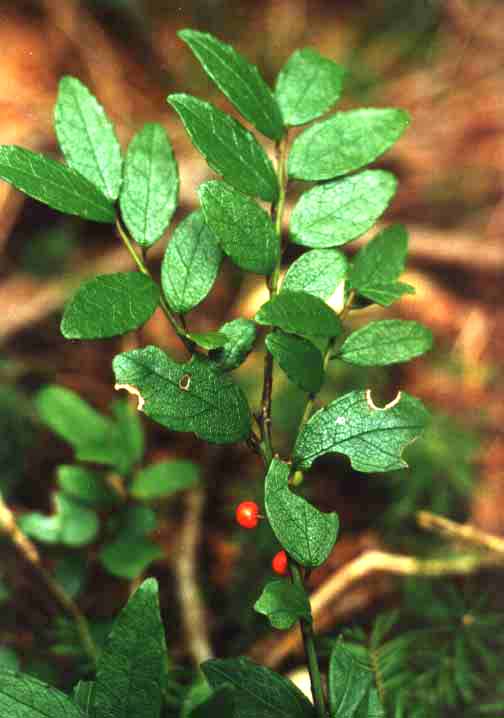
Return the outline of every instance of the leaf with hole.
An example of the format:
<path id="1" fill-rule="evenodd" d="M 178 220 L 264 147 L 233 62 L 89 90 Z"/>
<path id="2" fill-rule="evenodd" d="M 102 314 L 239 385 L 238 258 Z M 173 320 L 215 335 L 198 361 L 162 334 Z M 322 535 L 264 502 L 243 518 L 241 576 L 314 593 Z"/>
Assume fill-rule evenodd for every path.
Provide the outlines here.
<path id="1" fill-rule="evenodd" d="M 272 627 L 281 630 L 289 630 L 300 618 L 311 623 L 312 619 L 310 604 L 305 591 L 300 587 L 286 580 L 275 580 L 267 583 L 254 606 L 255 611 L 266 616 Z"/>
<path id="2" fill-rule="evenodd" d="M 336 313 L 322 300 L 304 291 L 282 291 L 263 305 L 255 317 L 256 322 L 263 325 L 270 325 L 281 329 L 285 332 L 304 336 L 323 337 L 331 338 L 339 336 L 342 331 L 341 322 Z"/>
<path id="3" fill-rule="evenodd" d="M 318 348 L 308 340 L 298 336 L 286 334 L 277 330 L 268 334 L 266 338 L 266 346 L 268 350 L 291 381 L 304 391 L 315 394 L 320 390 L 324 377 L 323 358 Z"/>
<path id="4" fill-rule="evenodd" d="M 339 358 L 348 363 L 360 366 L 383 366 L 408 361 L 423 354 L 432 348 L 433 338 L 431 331 L 417 322 L 391 319 L 372 322 L 352 333 L 344 342 L 335 358 Z"/>
<path id="5" fill-rule="evenodd" d="M 281 291 L 304 291 L 327 301 L 336 291 L 341 282 L 345 279 L 348 269 L 348 261 L 343 253 L 335 249 L 314 249 L 304 253 L 289 266 L 281 286 Z"/>

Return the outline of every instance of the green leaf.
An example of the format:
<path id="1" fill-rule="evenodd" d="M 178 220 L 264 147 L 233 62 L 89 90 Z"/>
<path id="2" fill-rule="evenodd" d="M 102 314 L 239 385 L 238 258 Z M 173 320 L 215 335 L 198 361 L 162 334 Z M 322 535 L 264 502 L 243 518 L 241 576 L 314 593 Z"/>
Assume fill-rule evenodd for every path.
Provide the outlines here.
<path id="1" fill-rule="evenodd" d="M 219 40 L 211 34 L 188 29 L 179 32 L 178 34 L 189 46 L 207 74 L 242 115 L 266 136 L 277 141 L 283 136 L 284 130 L 280 109 L 270 89 L 261 76 L 256 66 L 251 64 L 231 46 Z"/>
<path id="2" fill-rule="evenodd" d="M 89 506 L 96 507 L 106 507 L 117 502 L 118 497 L 106 483 L 102 475 L 89 469 L 80 466 L 62 465 L 57 469 L 58 484 L 61 490 L 70 497 L 75 499 Z"/>
<path id="3" fill-rule="evenodd" d="M 373 673 L 366 667 L 360 664 L 351 652 L 346 649 L 342 641 L 336 641 L 331 653 L 328 674 L 329 692 L 329 699 L 331 718 L 354 718 L 368 716 L 366 712 L 360 713 L 363 704 L 367 707 L 369 700 L 369 694 L 373 681 Z"/>
<path id="4" fill-rule="evenodd" d="M 196 706 L 194 710 L 190 712 L 190 718 L 215 718 L 217 715 L 220 718 L 235 718 L 235 705 L 236 691 L 232 685 L 223 684 L 220 688 L 211 695 L 210 698 Z"/>
<path id="5" fill-rule="evenodd" d="M 8 670 L 11 671 L 18 671 L 20 666 L 20 662 L 15 650 L 9 647 L 5 646 L 0 646 L 0 674 L 4 671 Z"/>
<path id="6" fill-rule="evenodd" d="M 175 493 L 198 485 L 200 481 L 200 474 L 199 467 L 191 461 L 182 459 L 156 463 L 138 472 L 135 476 L 130 488 L 132 497 L 142 500 L 149 500 L 167 497 Z"/>
<path id="7" fill-rule="evenodd" d="M 293 584 L 289 581 L 280 579 L 267 583 L 262 592 L 260 597 L 254 605 L 254 609 L 259 613 L 267 616 L 272 627 L 281 630 L 288 630 L 301 618 L 311 623 L 312 619 L 310 604 L 305 591 L 299 586 Z"/>
<path id="8" fill-rule="evenodd" d="M 72 547 L 79 547 L 91 543 L 96 537 L 99 527 L 98 518 L 94 511 L 86 508 L 81 504 L 62 493 L 54 494 L 55 512 L 53 516 L 46 516 L 35 512 L 27 514 L 21 518 L 19 522 L 22 529 L 26 534 L 41 542 L 50 543 L 60 543 Z"/>
<path id="9" fill-rule="evenodd" d="M 334 547 L 339 529 L 339 520 L 336 513 L 322 513 L 302 497 L 293 493 L 288 484 L 290 469 L 289 465 L 275 458 L 271 463 L 265 481 L 265 510 L 273 532 L 287 553 L 299 564 L 309 567 L 317 567 L 324 563 Z"/>
<path id="10" fill-rule="evenodd" d="M 415 294 L 415 289 L 410 285 L 398 282 L 387 284 L 376 284 L 371 287 L 363 287 L 358 293 L 382 306 L 387 307 L 399 299 L 405 294 Z"/>
<path id="11" fill-rule="evenodd" d="M 300 337 L 286 334 L 278 330 L 268 334 L 266 338 L 266 345 L 268 350 L 291 381 L 304 391 L 315 394 L 320 390 L 324 379 L 323 359 L 320 350 L 309 341 Z"/>
<path id="12" fill-rule="evenodd" d="M 112 274 L 101 275 L 82 283 L 77 292 L 66 306 L 61 324 L 61 332 L 66 339 L 89 339 L 108 338 L 124 334 L 140 327 L 151 317 L 159 303 L 159 288 L 151 278 L 139 272 L 124 272 Z"/>
<path id="13" fill-rule="evenodd" d="M 144 573 L 153 562 L 163 558 L 163 550 L 150 539 L 144 536 L 134 536 L 122 535 L 107 544 L 100 550 L 99 557 L 102 564 L 112 575 L 122 579 L 134 580 Z"/>
<path id="14" fill-rule="evenodd" d="M 292 146 L 288 161 L 288 172 L 290 177 L 306 180 L 326 180 L 352 172 L 372 162 L 389 149 L 401 136 L 409 124 L 409 115 L 401 109 L 385 109 L 367 108 L 338 113 L 326 120 L 313 125 L 297 137 Z"/>
<path id="15" fill-rule="evenodd" d="M 135 409 L 126 401 L 119 400 L 114 402 L 111 407 L 116 423 L 119 435 L 118 441 L 121 448 L 121 452 L 118 460 L 116 466 L 120 474 L 127 475 L 143 458 L 145 446 L 145 439 L 142 424 L 137 410 Z"/>
<path id="16" fill-rule="evenodd" d="M 285 276 L 280 291 L 305 291 L 324 300 L 329 299 L 334 293 L 347 274 L 348 268 L 348 262 L 344 254 L 335 249 L 313 249 L 303 254 L 291 264 Z"/>
<path id="17" fill-rule="evenodd" d="M 210 181 L 200 186 L 198 192 L 207 223 L 217 238 L 224 252 L 243 270 L 265 275 L 271 274 L 277 264 L 280 250 L 280 242 L 270 218 L 266 211 L 254 201 L 222 182 Z"/>
<path id="18" fill-rule="evenodd" d="M 114 223 L 116 214 L 113 203 L 90 182 L 72 169 L 45 156 L 20 147 L 0 145 L 0 178 L 26 194 L 56 210 L 86 219 L 104 223 Z"/>
<path id="19" fill-rule="evenodd" d="M 124 181 L 119 200 L 122 215 L 125 224 L 134 240 L 143 247 L 150 247 L 160 239 L 169 225 L 178 202 L 179 183 L 178 168 L 169 139 L 163 127 L 155 123 L 148 123 L 134 136 L 128 148 L 124 169 Z"/>
<path id="20" fill-rule="evenodd" d="M 197 333 L 191 332 L 186 334 L 187 338 L 194 342 L 198 346 L 208 351 L 219 349 L 224 346 L 227 340 L 226 335 L 220 332 L 212 331 L 210 332 Z"/>
<path id="21" fill-rule="evenodd" d="M 153 579 L 148 579 L 137 589 L 115 621 L 98 662 L 96 678 L 94 706 L 94 715 L 104 718 L 159 718 L 162 704 L 162 686 L 165 667 L 166 651 L 164 632 L 160 614 L 157 582 Z"/>
<path id="22" fill-rule="evenodd" d="M 290 222 L 290 235 L 294 243 L 311 247 L 328 247 L 342 245 L 358 237 L 368 230 L 385 210 L 395 193 L 397 186 L 397 180 L 391 173 L 381 170 L 367 170 L 352 176 L 317 186 L 303 194 L 293 210 Z"/>
<path id="23" fill-rule="evenodd" d="M 408 361 L 423 354 L 432 348 L 433 338 L 431 331 L 417 322 L 390 319 L 372 322 L 354 332 L 347 338 L 336 356 L 348 363 L 360 366 L 383 366 Z"/>
<path id="24" fill-rule="evenodd" d="M 85 86 L 77 78 L 66 76 L 61 79 L 55 111 L 55 130 L 59 143 L 68 165 L 78 172 L 93 184 L 110 200 L 116 200 L 119 195 L 122 178 L 122 163 L 121 150 L 113 127 L 102 106 Z"/>
<path id="25" fill-rule="evenodd" d="M 1 670 L 0 675 L 0 714 L 6 718 L 84 718 L 84 714 L 76 704 L 66 695 L 58 690 L 39 681 L 26 674 L 22 674 Z"/>
<path id="26" fill-rule="evenodd" d="M 218 274 L 222 258 L 222 252 L 215 236 L 205 222 L 203 212 L 199 210 L 187 216 L 176 228 L 170 240 L 163 259 L 161 271 L 161 281 L 164 294 L 171 308 L 178 313 L 185 313 L 192 309 L 205 299 L 212 288 Z"/>
<path id="27" fill-rule="evenodd" d="M 89 565 L 87 562 L 83 561 L 80 552 L 66 552 L 57 562 L 54 568 L 54 576 L 56 581 L 71 598 L 75 598 L 82 590 L 86 581 L 88 575 Z"/>
<path id="28" fill-rule="evenodd" d="M 273 202 L 277 199 L 279 190 L 276 175 L 270 160 L 254 136 L 233 118 L 208 103 L 186 94 L 175 94 L 168 97 L 168 101 L 181 119 L 193 143 L 213 170 L 221 175 L 229 184 L 251 196 L 257 196 L 267 202 Z"/>
<path id="29" fill-rule="evenodd" d="M 80 680 L 74 688 L 73 691 L 73 700 L 81 709 L 88 718 L 91 718 L 92 714 L 92 708 L 94 700 L 95 681 L 86 681 Z"/>
<path id="30" fill-rule="evenodd" d="M 228 375 L 222 373 L 209 359 L 196 355 L 186 364 L 178 364 L 157 347 L 152 346 L 117 355 L 112 363 L 117 383 L 136 388 L 144 400 L 144 411 L 153 420 L 174 431 L 194 432 L 198 437 L 213 443 L 234 443 L 247 438 L 251 429 L 250 411 L 244 394 Z"/>
<path id="31" fill-rule="evenodd" d="M 226 323 L 218 331 L 226 336 L 227 340 L 223 347 L 211 353 L 211 358 L 222 371 L 229 371 L 235 369 L 243 363 L 251 351 L 255 342 L 257 334 L 256 329 L 256 324 L 251 320 L 243 318 L 239 318 Z"/>
<path id="32" fill-rule="evenodd" d="M 217 659 L 204 662 L 201 666 L 202 671 L 213 688 L 217 689 L 226 684 L 230 684 L 235 687 L 237 695 L 235 707 L 235 718 L 314 718 L 315 714 L 313 706 L 303 694 L 291 681 L 277 673 L 244 657 L 227 659 Z"/>
<path id="33" fill-rule="evenodd" d="M 329 453 L 342 453 L 349 457 L 353 468 L 362 472 L 382 472 L 406 468 L 407 464 L 402 458 L 402 451 L 423 432 L 430 416 L 421 401 L 403 392 L 399 392 L 395 400 L 381 408 L 375 406 L 369 390 L 351 392 L 341 397 L 315 413 L 307 423 L 298 438 L 294 450 L 294 464 L 296 469 L 307 470 L 317 458 Z"/>
<path id="34" fill-rule="evenodd" d="M 337 337 L 342 331 L 341 321 L 333 310 L 319 298 L 302 291 L 282 291 L 263 305 L 255 317 L 256 322 L 263 325 L 269 325 L 279 328 L 288 333 L 299 334 L 305 336 Z"/>
<path id="35" fill-rule="evenodd" d="M 294 51 L 279 74 L 276 85 L 275 94 L 281 110 L 285 124 L 291 126 L 301 125 L 309 122 L 321 116 L 337 102 L 341 94 L 345 72 L 344 68 L 332 61 L 322 56 L 314 49 L 308 47 Z"/>

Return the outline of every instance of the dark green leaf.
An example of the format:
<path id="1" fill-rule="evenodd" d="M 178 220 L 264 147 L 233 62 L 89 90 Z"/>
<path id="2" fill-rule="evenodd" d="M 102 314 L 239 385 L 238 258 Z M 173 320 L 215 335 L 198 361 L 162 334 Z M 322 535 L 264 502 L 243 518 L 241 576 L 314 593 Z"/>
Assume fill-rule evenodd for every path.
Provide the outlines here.
<path id="1" fill-rule="evenodd" d="M 207 223 L 217 238 L 224 252 L 242 269 L 259 274 L 267 275 L 271 274 L 278 261 L 280 242 L 269 216 L 256 202 L 222 182 L 210 181 L 200 186 L 198 192 Z"/>
<path id="2" fill-rule="evenodd" d="M 138 472 L 135 476 L 131 486 L 131 493 L 133 497 L 143 500 L 148 500 L 166 497 L 183 490 L 196 486 L 200 481 L 200 474 L 198 466 L 190 461 L 181 459 L 156 463 Z"/>
<path id="3" fill-rule="evenodd" d="M 218 689 L 225 684 L 231 684 L 236 688 L 237 698 L 235 705 L 235 718 L 314 718 L 315 714 L 312 705 L 299 689 L 291 682 L 279 674 L 265 667 L 259 665 L 244 657 L 223 660 L 219 659 L 206 661 L 200 667 L 213 688 Z"/>
<path id="4" fill-rule="evenodd" d="M 235 369 L 243 363 L 253 347 L 256 337 L 256 326 L 254 321 L 243 318 L 238 318 L 225 324 L 220 328 L 219 333 L 225 334 L 227 338 L 226 344 L 220 349 L 210 354 L 213 360 L 222 371 L 229 371 Z"/>
<path id="5" fill-rule="evenodd" d="M 322 56 L 314 49 L 307 47 L 294 52 L 282 69 L 277 80 L 275 94 L 283 116 L 284 124 L 292 126 L 301 125 L 309 122 L 321 116 L 337 102 L 341 94 L 345 70 L 334 62 Z"/>
<path id="6" fill-rule="evenodd" d="M 259 197 L 267 202 L 274 202 L 278 195 L 278 182 L 271 162 L 254 136 L 233 118 L 206 102 L 185 94 L 169 95 L 168 101 L 179 115 L 194 145 L 205 158 L 210 167 L 216 172 L 222 175 L 227 182 L 245 193 Z"/>
<path id="7" fill-rule="evenodd" d="M 133 580 L 141 576 L 154 561 L 163 558 L 163 552 L 160 547 L 147 537 L 141 536 L 129 536 L 125 532 L 113 541 L 103 546 L 99 555 L 100 561 L 110 574 L 119 578 Z"/>
<path id="8" fill-rule="evenodd" d="M 112 412 L 115 418 L 119 436 L 118 442 L 121 448 L 121 452 L 116 466 L 120 474 L 126 475 L 143 459 L 145 439 L 142 424 L 137 410 L 131 406 L 128 402 L 119 400 L 112 403 Z"/>
<path id="9" fill-rule="evenodd" d="M 294 178 L 308 180 L 325 180 L 346 174 L 362 167 L 375 160 L 392 146 L 403 133 L 409 124 L 409 116 L 404 110 L 367 108 L 338 113 L 326 120 L 313 125 L 296 138 L 292 146 L 288 162 L 289 175 Z"/>
<path id="10" fill-rule="evenodd" d="M 60 691 L 37 680 L 26 674 L 22 674 L 1 670 L 0 675 L 0 714 L 6 718 L 84 718 L 84 714 L 80 709 L 70 698 Z"/>
<path id="11" fill-rule="evenodd" d="M 171 238 L 165 253 L 161 270 L 161 281 L 164 294 L 171 308 L 177 313 L 185 313 L 199 304 L 208 294 L 212 288 L 220 268 L 222 253 L 216 237 L 210 230 L 204 219 L 203 212 L 199 209 L 185 218 L 177 227 Z"/>
<path id="12" fill-rule="evenodd" d="M 251 64 L 231 46 L 219 40 L 211 34 L 189 29 L 178 32 L 178 35 L 188 44 L 208 75 L 240 113 L 265 135 L 275 140 L 280 139 L 284 132 L 282 117 L 277 103 L 270 89 L 261 76 L 256 66 Z"/>
<path id="13" fill-rule="evenodd" d="M 372 686 L 367 697 L 367 704 L 365 700 L 357 714 L 356 718 L 386 718 L 386 713 L 381 701 L 377 689 Z"/>
<path id="14" fill-rule="evenodd" d="M 314 414 L 305 426 L 297 440 L 294 451 L 295 468 L 308 469 L 316 458 L 329 453 L 342 453 L 349 457 L 353 468 L 362 472 L 381 472 L 406 468 L 407 464 L 402 458 L 403 450 L 421 434 L 428 421 L 428 413 L 421 401 L 403 392 L 399 392 L 395 400 L 381 408 L 374 405 L 370 390 L 351 392 L 334 401 Z"/>
<path id="15" fill-rule="evenodd" d="M 25 533 L 39 541 L 47 543 L 60 543 L 72 547 L 80 547 L 88 544 L 95 539 L 99 528 L 98 518 L 94 511 L 86 508 L 81 504 L 62 493 L 54 494 L 55 512 L 51 517 L 36 513 L 27 514 L 20 519 L 20 525 Z"/>
<path id="16" fill-rule="evenodd" d="M 81 681 L 74 687 L 73 694 L 73 700 L 81 709 L 88 718 L 91 718 L 92 714 L 92 708 L 94 700 L 94 695 L 95 685 L 94 681 Z"/>
<path id="17" fill-rule="evenodd" d="M 302 195 L 293 211 L 290 222 L 290 235 L 294 243 L 311 247 L 328 247 L 342 245 L 360 236 L 370 228 L 387 207 L 397 188 L 397 180 L 391 173 L 381 170 L 367 170 L 349 177 L 315 187 Z"/>
<path id="18" fill-rule="evenodd" d="M 369 700 L 369 694 L 373 681 L 373 673 L 366 667 L 360 664 L 351 652 L 347 650 L 342 642 L 338 641 L 334 646 L 331 653 L 328 676 L 329 688 L 329 698 L 331 718 L 354 718 L 367 716 L 367 712 L 361 713 L 360 710 L 363 704 L 367 707 Z"/>
<path id="19" fill-rule="evenodd" d="M 29 196 L 61 212 L 78 216 L 88 220 L 112 224 L 115 220 L 115 209 L 113 203 L 85 178 L 70 168 L 45 156 L 17 146 L 0 146 L 0 179 L 4 180 Z"/>
<path id="20" fill-rule="evenodd" d="M 323 301 L 317 297 L 302 291 L 283 291 L 264 304 L 256 315 L 255 319 L 259 324 L 277 327 L 288 333 L 293 333 L 308 336 L 337 337 L 342 331 L 341 322 L 336 313 Z"/>
<path id="21" fill-rule="evenodd" d="M 348 363 L 360 366 L 383 366 L 407 361 L 423 354 L 431 349 L 433 341 L 432 333 L 424 326 L 414 321 L 407 321 L 390 319 L 372 322 L 351 334 L 345 341 L 338 353 L 337 357 Z"/>
<path id="22" fill-rule="evenodd" d="M 191 332 L 186 334 L 187 337 L 198 346 L 208 351 L 219 349 L 224 346 L 227 340 L 226 335 L 223 333 L 214 331 L 210 332 L 197 333 Z"/>
<path id="23" fill-rule="evenodd" d="M 110 633 L 98 663 L 95 688 L 94 715 L 104 718 L 159 718 L 162 704 L 162 686 L 166 656 L 164 629 L 160 617 L 157 581 L 148 578 L 135 592 L 117 618 Z"/>
<path id="24" fill-rule="evenodd" d="M 94 507 L 109 506 L 117 501 L 117 496 L 105 482 L 104 477 L 98 473 L 89 469 L 79 466 L 62 465 L 57 468 L 58 484 L 62 491 L 69 496 L 87 505 Z"/>
<path id="25" fill-rule="evenodd" d="M 236 693 L 235 688 L 231 685 L 223 684 L 209 699 L 196 706 L 194 710 L 190 712 L 190 718 L 216 718 L 217 715 L 220 718 L 234 718 L 236 714 L 235 711 L 235 703 Z"/>
<path id="26" fill-rule="evenodd" d="M 273 627 L 283 631 L 289 629 L 301 618 L 311 623 L 312 619 L 310 604 L 305 591 L 299 586 L 293 584 L 289 581 L 280 579 L 272 581 L 266 584 L 259 599 L 254 603 L 254 608 L 257 612 L 265 615 Z"/>
<path id="27" fill-rule="evenodd" d="M 307 392 L 315 394 L 320 390 L 324 377 L 323 359 L 320 350 L 309 341 L 297 336 L 285 334 L 279 330 L 266 335 L 266 346 L 284 372 L 298 387 Z"/>
<path id="28" fill-rule="evenodd" d="M 0 674 L 4 671 L 8 670 L 11 671 L 18 671 L 20 666 L 20 662 L 15 650 L 9 647 L 5 646 L 0 646 Z"/>
<path id="29" fill-rule="evenodd" d="M 281 291 L 305 291 L 324 300 L 330 299 L 346 275 L 348 268 L 348 262 L 345 256 L 339 251 L 335 249 L 313 249 L 303 254 L 291 264 L 286 274 L 281 287 Z"/>
<path id="30" fill-rule="evenodd" d="M 80 593 L 84 586 L 87 577 L 89 566 L 88 562 L 83 561 L 79 552 L 66 552 L 58 561 L 54 569 L 54 576 L 57 582 L 71 598 L 74 598 Z"/>
<path id="31" fill-rule="evenodd" d="M 288 484 L 290 469 L 289 465 L 275 458 L 271 463 L 265 481 L 265 509 L 272 529 L 280 543 L 291 557 L 301 565 L 309 567 L 318 567 L 326 561 L 333 548 L 337 538 L 339 527 L 339 520 L 336 513 L 322 513 L 302 497 L 293 493 Z"/>
<path id="32" fill-rule="evenodd" d="M 77 78 L 66 76 L 60 80 L 57 102 L 55 109 L 55 130 L 59 143 L 68 165 L 87 179 L 111 200 L 116 200 L 119 195 L 122 177 L 122 163 L 121 150 L 113 126 L 102 107 L 88 89 Z"/>
<path id="33" fill-rule="evenodd" d="M 159 287 L 150 277 L 138 272 L 125 272 L 98 276 L 81 284 L 77 292 L 66 306 L 61 324 L 61 332 L 66 339 L 90 339 L 107 338 L 124 334 L 141 326 L 152 316 L 159 302 Z"/>
<path id="34" fill-rule="evenodd" d="M 148 123 L 134 136 L 128 148 L 124 170 L 124 181 L 120 196 L 120 206 L 123 219 L 134 240 L 143 247 L 150 247 L 162 237 L 170 222 L 177 205 L 179 186 L 178 168 L 169 139 L 163 127 L 155 123 Z"/>
<path id="35" fill-rule="evenodd" d="M 247 401 L 241 390 L 227 374 L 223 374 L 212 362 L 200 356 L 195 356 L 186 364 L 178 364 L 158 348 L 153 346 L 127 352 L 114 357 L 113 367 L 117 382 L 121 385 L 138 390 L 143 399 L 145 413 L 155 421 L 174 431 L 194 432 L 198 437 L 213 443 L 233 443 L 247 438 L 251 428 L 251 419 Z"/>

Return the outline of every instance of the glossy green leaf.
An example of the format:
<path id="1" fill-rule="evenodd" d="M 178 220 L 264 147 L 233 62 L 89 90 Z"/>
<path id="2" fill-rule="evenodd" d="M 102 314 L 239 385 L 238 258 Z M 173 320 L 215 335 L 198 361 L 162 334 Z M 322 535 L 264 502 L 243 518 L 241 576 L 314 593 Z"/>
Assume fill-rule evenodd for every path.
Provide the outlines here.
<path id="1" fill-rule="evenodd" d="M 341 322 L 336 313 L 322 300 L 304 291 L 282 291 L 263 305 L 254 319 L 260 324 L 273 326 L 281 329 L 285 332 L 308 336 L 337 337 L 342 331 Z"/>
<path id="2" fill-rule="evenodd" d="M 163 553 L 160 547 L 147 537 L 143 536 L 134 536 L 122 535 L 103 546 L 99 554 L 100 561 L 110 574 L 119 578 L 133 580 L 141 576 L 154 561 L 163 558 Z"/>
<path id="3" fill-rule="evenodd" d="M 179 460 L 165 461 L 153 464 L 138 472 L 133 479 L 130 490 L 132 497 L 143 500 L 163 498 L 195 486 L 200 482 L 200 471 L 196 464 L 188 460 Z"/>
<path id="4" fill-rule="evenodd" d="M 279 191 L 277 178 L 271 162 L 254 136 L 233 118 L 210 104 L 186 94 L 169 95 L 168 101 L 180 117 L 194 145 L 204 157 L 211 168 L 222 176 L 228 183 L 249 195 L 259 197 L 267 202 L 276 201 Z"/>
<path id="5" fill-rule="evenodd" d="M 301 125 L 309 122 L 321 116 L 337 102 L 341 94 L 345 72 L 344 68 L 332 61 L 322 56 L 314 49 L 308 47 L 295 51 L 288 60 L 279 74 L 276 85 L 275 94 L 281 110 L 285 124 L 291 126 Z"/>
<path id="6" fill-rule="evenodd" d="M 157 284 L 149 277 L 139 272 L 123 272 L 113 274 L 101 275 L 82 283 L 76 293 L 66 306 L 61 324 L 61 332 L 66 339 L 89 339 L 108 338 L 124 334 L 140 327 L 151 317 L 159 303 L 159 289 Z"/>
<path id="7" fill-rule="evenodd" d="M 313 706 L 303 694 L 291 681 L 279 674 L 244 657 L 227 659 L 215 659 L 204 662 L 201 666 L 202 671 L 213 688 L 217 689 L 226 684 L 231 684 L 236 688 L 237 696 L 235 707 L 235 718 L 316 718 Z"/>
<path id="8" fill-rule="evenodd" d="M 6 718 L 84 718 L 85 714 L 81 710 L 68 696 L 56 689 L 26 674 L 21 674 L 6 670 L 0 670 L 0 714 Z"/>
<path id="9" fill-rule="evenodd" d="M 124 169 L 124 181 L 119 200 L 122 215 L 125 224 L 134 240 L 143 247 L 150 247 L 162 237 L 170 222 L 177 206 L 179 186 L 178 166 L 168 137 L 164 128 L 157 123 L 148 123 L 133 137 L 128 148 Z"/>
<path id="10" fill-rule="evenodd" d="M 60 543 L 72 547 L 80 547 L 88 544 L 95 539 L 99 528 L 98 516 L 92 511 L 63 493 L 54 494 L 55 512 L 52 516 L 48 516 L 34 512 L 27 514 L 20 519 L 20 526 L 25 533 L 35 539 L 45 543 Z"/>
<path id="11" fill-rule="evenodd" d="M 105 223 L 114 223 L 116 214 L 113 202 L 108 198 L 90 182 L 72 169 L 45 156 L 17 146 L 0 146 L 0 179 L 6 181 L 22 192 L 54 209 L 67 214 L 76 215 L 85 219 Z"/>
<path id="12" fill-rule="evenodd" d="M 304 253 L 290 265 L 285 276 L 280 291 L 305 291 L 324 300 L 330 299 L 348 272 L 348 262 L 344 254 L 335 249 L 314 249 Z"/>
<path id="13" fill-rule="evenodd" d="M 177 313 L 185 313 L 192 309 L 205 299 L 213 286 L 218 274 L 222 258 L 222 252 L 216 237 L 205 222 L 203 212 L 199 210 L 190 214 L 178 225 L 169 242 L 163 259 L 161 271 L 161 281 L 164 294 L 171 308 Z"/>
<path id="14" fill-rule="evenodd" d="M 296 138 L 292 146 L 288 161 L 288 172 L 291 177 L 306 180 L 325 180 L 343 175 L 358 169 L 372 162 L 389 149 L 401 136 L 409 124 L 409 115 L 401 109 L 386 109 L 367 108 L 338 113 L 326 120 L 315 124 L 306 130 Z"/>
<path id="15" fill-rule="evenodd" d="M 391 319 L 372 322 L 354 332 L 346 339 L 337 355 L 337 357 L 348 363 L 360 366 L 383 366 L 408 361 L 423 354 L 431 349 L 433 341 L 432 332 L 418 322 Z"/>
<path id="16" fill-rule="evenodd" d="M 153 346 L 124 353 L 115 357 L 113 367 L 118 384 L 136 388 L 144 400 L 143 409 L 149 417 L 171 430 L 193 432 L 200 438 L 213 443 L 233 443 L 247 438 L 251 428 L 251 418 L 246 398 L 240 389 L 227 374 L 223 374 L 211 361 L 197 355 L 185 364 L 178 364 L 157 347 Z"/>
<path id="17" fill-rule="evenodd" d="M 229 371 L 235 369 L 243 363 L 251 351 L 255 342 L 257 334 L 255 321 L 243 318 L 239 318 L 226 323 L 218 331 L 226 336 L 227 340 L 224 346 L 211 354 L 212 359 L 222 371 Z"/>
<path id="18" fill-rule="evenodd" d="M 288 630 L 301 618 L 308 622 L 312 622 L 310 603 L 304 590 L 299 586 L 293 584 L 289 581 L 280 579 L 267 583 L 262 592 L 260 597 L 253 606 L 257 613 L 266 615 L 272 627 L 281 630 Z"/>
<path id="19" fill-rule="evenodd" d="M 360 236 L 369 229 L 386 209 L 397 188 L 397 180 L 391 173 L 381 170 L 367 170 L 349 177 L 320 185 L 304 193 L 294 208 L 290 222 L 290 235 L 294 243 L 311 247 L 328 247 L 342 245 Z"/>
<path id="20" fill-rule="evenodd" d="M 358 718 L 367 716 L 367 712 L 361 713 L 363 704 L 367 707 L 369 700 L 369 695 L 373 682 L 373 673 L 368 667 L 361 665 L 355 657 L 344 645 L 342 641 L 337 641 L 331 652 L 328 675 L 330 713 L 332 718 Z"/>
<path id="21" fill-rule="evenodd" d="M 198 346 L 208 351 L 216 350 L 223 347 L 227 340 L 226 335 L 220 332 L 212 331 L 210 332 L 204 332 L 200 333 L 192 332 L 187 333 L 186 336 Z"/>
<path id="22" fill-rule="evenodd" d="M 268 350 L 291 381 L 304 391 L 315 394 L 320 390 L 324 377 L 323 358 L 318 348 L 309 341 L 300 337 L 283 333 L 278 330 L 266 335 L 266 345 Z"/>
<path id="23" fill-rule="evenodd" d="M 94 698 L 94 715 L 104 718 L 159 718 L 162 704 L 162 688 L 165 669 L 166 653 L 164 630 L 160 616 L 157 582 L 153 579 L 148 579 L 137 589 L 115 621 L 98 662 Z"/>
<path id="24" fill-rule="evenodd" d="M 270 89 L 261 76 L 256 66 L 250 63 L 231 46 L 219 40 L 213 35 L 189 29 L 177 33 L 189 46 L 207 74 L 239 112 L 261 132 L 272 139 L 277 140 L 282 137 L 284 130 L 280 109 Z"/>
<path id="25" fill-rule="evenodd" d="M 118 496 L 105 482 L 104 476 L 94 471 L 81 466 L 62 465 L 58 467 L 57 474 L 59 488 L 67 495 L 86 505 L 94 507 L 109 506 L 117 502 Z"/>
<path id="26" fill-rule="evenodd" d="M 294 464 L 297 469 L 308 469 L 317 458 L 329 453 L 341 453 L 348 456 L 354 469 L 363 472 L 382 472 L 406 468 L 407 464 L 402 457 L 403 450 L 421 434 L 427 424 L 429 416 L 421 401 L 403 392 L 399 393 L 395 400 L 381 408 L 375 405 L 369 391 L 351 391 L 315 413 L 307 423 L 298 438 L 294 450 Z"/>
<path id="27" fill-rule="evenodd" d="M 140 463 L 144 455 L 145 443 L 144 433 L 140 417 L 138 411 L 127 401 L 118 400 L 112 403 L 111 409 L 116 422 L 119 437 L 118 441 L 121 448 L 121 452 L 116 465 L 118 472 L 122 475 L 127 475 L 136 465 Z"/>
<path id="28" fill-rule="evenodd" d="M 66 76 L 60 80 L 57 102 L 55 109 L 55 130 L 59 143 L 68 165 L 78 172 L 92 183 L 109 199 L 116 200 L 119 195 L 122 178 L 122 162 L 121 149 L 113 127 L 102 106 L 85 86 L 77 78 Z"/>
<path id="29" fill-rule="evenodd" d="M 280 243 L 269 215 L 255 201 L 221 181 L 209 181 L 200 186 L 198 192 L 207 224 L 218 240 L 224 252 L 241 268 L 247 271 L 265 275 L 271 274 L 278 261 Z"/>

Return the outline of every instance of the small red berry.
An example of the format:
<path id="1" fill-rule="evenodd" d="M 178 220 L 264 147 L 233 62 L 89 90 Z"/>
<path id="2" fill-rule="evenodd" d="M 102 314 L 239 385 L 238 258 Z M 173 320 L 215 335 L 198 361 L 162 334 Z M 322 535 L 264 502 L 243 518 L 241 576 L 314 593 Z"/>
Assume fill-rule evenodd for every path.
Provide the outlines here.
<path id="1" fill-rule="evenodd" d="M 244 501 L 239 504 L 236 509 L 235 516 L 236 520 L 241 527 L 248 529 L 252 529 L 257 527 L 259 520 L 259 507 L 254 501 Z"/>
<path id="2" fill-rule="evenodd" d="M 284 550 L 280 550 L 273 558 L 272 563 L 272 567 L 275 572 L 280 575 L 286 575 L 288 571 L 288 560 L 286 552 Z"/>

